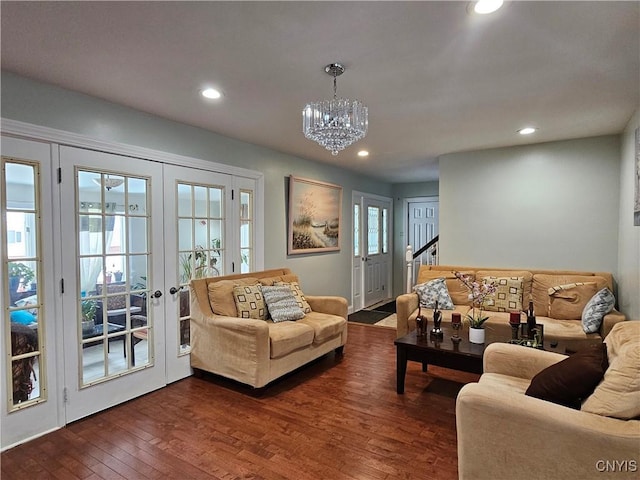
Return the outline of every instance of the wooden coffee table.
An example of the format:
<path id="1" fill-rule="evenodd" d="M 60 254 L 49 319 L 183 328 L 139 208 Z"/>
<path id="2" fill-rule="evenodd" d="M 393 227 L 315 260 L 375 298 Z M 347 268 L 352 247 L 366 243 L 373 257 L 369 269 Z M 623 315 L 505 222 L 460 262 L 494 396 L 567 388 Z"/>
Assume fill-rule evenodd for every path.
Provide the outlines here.
<path id="1" fill-rule="evenodd" d="M 485 344 L 475 344 L 468 342 L 468 328 L 461 328 L 458 332 L 461 339 L 457 344 L 451 340 L 454 332 L 449 323 L 442 323 L 443 337 L 439 338 L 429 335 L 418 338 L 415 330 L 402 337 L 395 340 L 397 352 L 397 394 L 404 393 L 405 378 L 408 360 L 422 362 L 423 371 L 427 370 L 428 364 L 479 374 L 483 373 L 483 356 L 486 346 L 495 342 L 507 342 L 510 337 L 505 337 L 503 333 L 495 333 L 489 329 L 485 329 Z M 561 353 L 565 352 L 564 344 L 554 342 L 553 348 L 549 347 L 549 342 L 545 340 L 545 349 Z"/>

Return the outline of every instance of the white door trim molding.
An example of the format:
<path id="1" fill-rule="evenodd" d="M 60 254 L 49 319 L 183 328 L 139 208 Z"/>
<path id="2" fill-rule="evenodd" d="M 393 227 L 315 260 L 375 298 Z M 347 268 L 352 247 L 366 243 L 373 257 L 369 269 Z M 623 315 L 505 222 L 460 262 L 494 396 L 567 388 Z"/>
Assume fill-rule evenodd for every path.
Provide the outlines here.
<path id="1" fill-rule="evenodd" d="M 261 172 L 215 162 L 147 148 L 110 141 L 99 140 L 84 135 L 4 118 L 0 118 L 0 129 L 2 134 L 23 137 L 27 139 L 52 142 L 57 144 L 82 148 L 166 163 L 208 170 L 256 179 L 260 179 L 264 177 Z"/>

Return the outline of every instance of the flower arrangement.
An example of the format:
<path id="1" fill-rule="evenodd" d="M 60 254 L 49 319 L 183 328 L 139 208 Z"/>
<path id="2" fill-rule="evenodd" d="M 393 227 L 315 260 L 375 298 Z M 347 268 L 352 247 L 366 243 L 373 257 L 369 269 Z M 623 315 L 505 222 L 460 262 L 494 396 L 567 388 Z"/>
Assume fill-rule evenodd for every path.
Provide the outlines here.
<path id="1" fill-rule="evenodd" d="M 495 295 L 497 288 L 495 282 L 482 282 L 472 281 L 470 276 L 462 274 L 455 270 L 454 275 L 470 290 L 469 297 L 472 302 L 472 308 L 471 312 L 465 315 L 465 321 L 468 322 L 471 328 L 483 328 L 483 324 L 489 317 L 483 315 L 484 306 L 484 302 L 487 296 L 491 296 Z"/>

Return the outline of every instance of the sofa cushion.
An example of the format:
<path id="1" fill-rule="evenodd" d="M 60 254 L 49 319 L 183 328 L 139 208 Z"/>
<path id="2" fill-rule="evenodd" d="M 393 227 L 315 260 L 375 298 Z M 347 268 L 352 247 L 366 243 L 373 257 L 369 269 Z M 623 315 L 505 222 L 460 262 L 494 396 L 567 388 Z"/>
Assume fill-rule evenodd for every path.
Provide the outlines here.
<path id="1" fill-rule="evenodd" d="M 496 291 L 494 295 L 489 295 L 486 297 L 483 305 L 485 310 L 499 312 L 522 311 L 523 285 L 524 277 L 506 277 L 486 276 L 481 278 L 483 282 L 488 283 L 494 282 L 496 286 Z"/>
<path id="2" fill-rule="evenodd" d="M 560 274 L 536 274 L 533 276 L 532 291 L 532 299 L 534 303 L 534 310 L 537 315 L 544 316 L 548 316 L 549 306 L 549 289 L 556 286 L 574 283 L 591 283 L 595 282 L 598 290 L 607 286 L 607 282 L 603 277 L 584 275 Z M 528 303 L 525 298 L 524 303 Z"/>
<path id="3" fill-rule="evenodd" d="M 277 281 L 279 282 L 274 282 L 273 286 L 289 286 L 291 289 L 298 304 L 305 314 L 311 312 L 312 310 L 305 297 L 298 282 L 297 281 L 289 282 L 281 282 Z"/>
<path id="4" fill-rule="evenodd" d="M 522 270 L 478 270 L 476 273 L 476 278 L 491 277 L 499 277 L 497 278 L 506 277 L 508 278 L 513 277 L 522 277 L 523 281 L 523 295 L 521 301 L 523 306 L 527 306 L 531 296 L 531 292 L 533 275 L 530 271 Z"/>
<path id="5" fill-rule="evenodd" d="M 605 287 L 594 295 L 585 306 L 581 316 L 583 328 L 586 333 L 592 333 L 598 331 L 602 323 L 604 316 L 613 310 L 615 303 L 615 298 L 613 294 L 609 289 Z"/>
<path id="6" fill-rule="evenodd" d="M 269 328 L 270 350 L 270 358 L 278 358 L 286 355 L 296 350 L 307 347 L 312 344 L 314 337 L 314 329 L 307 325 L 297 322 L 286 321 L 275 323 L 268 321 Z"/>
<path id="7" fill-rule="evenodd" d="M 437 270 L 429 270 L 428 267 L 421 267 L 416 281 L 416 285 L 427 283 L 428 281 L 444 277 L 448 293 L 454 305 L 471 305 L 471 302 L 469 298 L 469 291 L 465 285 L 456 277 L 453 271 Z M 463 271 L 462 274 L 470 276 L 472 281 L 475 279 L 475 274 L 471 271 Z"/>
<path id="8" fill-rule="evenodd" d="M 640 417 L 640 321 L 625 321 L 615 325 L 609 334 L 604 340 L 607 346 L 607 353 L 610 366 L 605 373 L 603 381 L 597 386 L 592 395 L 585 400 L 581 409 L 588 412 L 627 420 Z"/>
<path id="9" fill-rule="evenodd" d="M 296 323 L 304 323 L 314 329 L 314 338 L 313 343 L 318 344 L 324 343 L 329 339 L 334 337 L 342 333 L 347 323 L 345 319 L 339 316 L 317 312 L 311 312 Z"/>
<path id="10" fill-rule="evenodd" d="M 277 282 L 283 282 L 287 283 L 294 282 L 299 282 L 298 276 L 294 274 L 286 274 L 272 277 L 268 277 L 260 278 L 259 281 L 262 285 L 269 286 L 273 286 Z"/>
<path id="11" fill-rule="evenodd" d="M 297 320 L 303 318 L 305 314 L 298 304 L 290 287 L 288 286 L 262 286 L 263 295 L 269 311 L 269 314 L 274 322 L 291 321 Z"/>
<path id="12" fill-rule="evenodd" d="M 598 345 L 592 345 L 543 370 L 533 377 L 530 384 L 525 393 L 530 396 L 569 407 L 579 409 L 581 401 L 590 395 L 602 379 L 608 366 L 605 342 Z"/>
<path id="13" fill-rule="evenodd" d="M 454 305 L 450 296 L 449 295 L 445 280 L 444 278 L 436 278 L 438 279 L 431 280 L 423 284 L 416 285 L 413 290 L 418 294 L 420 303 L 423 306 L 429 308 L 435 308 L 436 302 L 438 303 L 438 308 L 444 310 L 453 310 Z"/>
<path id="14" fill-rule="evenodd" d="M 249 318 L 263 320 L 267 320 L 268 312 L 261 289 L 261 285 L 257 284 L 253 285 L 236 286 L 232 289 L 237 311 L 237 315 L 241 318 Z"/>
<path id="15" fill-rule="evenodd" d="M 595 282 L 580 282 L 555 286 L 548 288 L 549 302 L 547 316 L 553 318 L 564 320 L 572 319 L 573 320 L 581 318 L 585 307 L 588 301 L 594 296 L 597 291 L 597 286 Z"/>
<path id="16" fill-rule="evenodd" d="M 208 296 L 212 311 L 216 314 L 226 316 L 237 317 L 238 315 L 233 294 L 234 286 L 253 285 L 258 283 L 258 278 L 246 277 L 245 278 L 229 280 L 219 280 L 208 284 Z"/>

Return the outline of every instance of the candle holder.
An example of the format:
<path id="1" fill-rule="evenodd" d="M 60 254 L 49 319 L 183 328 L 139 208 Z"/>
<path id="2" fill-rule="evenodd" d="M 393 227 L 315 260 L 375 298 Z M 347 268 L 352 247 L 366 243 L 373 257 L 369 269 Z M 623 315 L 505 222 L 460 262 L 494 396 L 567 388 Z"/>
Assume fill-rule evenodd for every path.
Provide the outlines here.
<path id="1" fill-rule="evenodd" d="M 461 323 L 452 323 L 452 328 L 454 332 L 452 337 L 451 338 L 452 342 L 457 343 L 458 343 L 462 340 L 458 333 L 461 327 Z"/>
<path id="2" fill-rule="evenodd" d="M 509 321 L 511 327 L 512 333 L 511 343 L 517 343 L 519 339 L 519 335 L 518 335 L 521 323 L 521 316 L 520 312 L 510 312 L 510 316 Z"/>
<path id="3" fill-rule="evenodd" d="M 453 335 L 451 339 L 454 344 L 458 344 L 461 340 L 461 338 L 458 333 L 462 325 L 461 321 L 461 317 L 460 313 L 456 312 L 452 313 L 452 321 L 451 323 L 453 331 Z"/>

